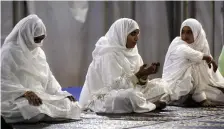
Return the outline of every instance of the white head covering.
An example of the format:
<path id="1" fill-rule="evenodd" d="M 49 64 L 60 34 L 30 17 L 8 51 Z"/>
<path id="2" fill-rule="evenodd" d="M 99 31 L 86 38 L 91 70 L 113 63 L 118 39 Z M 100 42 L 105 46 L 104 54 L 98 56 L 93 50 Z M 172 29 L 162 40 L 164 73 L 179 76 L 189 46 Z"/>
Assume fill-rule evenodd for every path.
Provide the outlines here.
<path id="1" fill-rule="evenodd" d="M 202 52 L 206 53 L 204 54 L 209 54 L 210 56 L 210 53 L 209 48 L 205 48 L 208 47 L 208 43 L 206 37 L 206 35 L 202 27 L 201 23 L 196 20 L 197 19 L 190 18 L 188 19 L 186 19 L 182 24 L 180 30 L 180 34 L 181 36 L 181 32 L 183 28 L 183 27 L 188 26 L 190 27 L 193 33 L 194 38 L 194 42 L 188 45 L 195 50 Z"/>
<path id="2" fill-rule="evenodd" d="M 34 41 L 34 37 L 39 37 L 37 36 L 45 35 L 46 38 L 46 29 L 44 24 L 40 18 L 37 15 L 33 14 L 32 14 L 28 16 L 19 21 L 8 36 L 6 38 L 4 44 L 10 43 L 14 43 L 21 46 L 24 51 L 26 51 L 26 47 L 31 51 L 38 47 L 41 47 L 43 44 L 43 39 L 41 43 L 35 43 Z"/>
<path id="3" fill-rule="evenodd" d="M 137 22 L 131 19 L 126 18 L 122 18 L 120 19 L 119 19 L 112 24 L 105 36 L 101 37 L 98 41 L 95 46 L 96 46 L 95 49 L 92 54 L 93 58 L 93 59 L 109 52 L 120 52 L 124 54 L 124 56 L 128 58 L 131 62 L 135 60 L 137 59 L 135 58 L 139 58 L 140 54 L 139 56 L 137 45 L 133 48 L 130 49 L 126 48 L 127 36 L 132 32 L 137 29 L 139 29 Z"/>

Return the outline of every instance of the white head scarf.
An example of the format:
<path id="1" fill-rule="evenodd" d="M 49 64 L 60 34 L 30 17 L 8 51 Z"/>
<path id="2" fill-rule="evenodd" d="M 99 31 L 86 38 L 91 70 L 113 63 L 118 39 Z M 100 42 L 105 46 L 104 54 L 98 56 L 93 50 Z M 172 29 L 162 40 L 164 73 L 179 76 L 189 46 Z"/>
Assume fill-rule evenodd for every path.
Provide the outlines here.
<path id="1" fill-rule="evenodd" d="M 26 51 L 26 47 L 31 51 L 38 47 L 40 47 L 43 45 L 43 41 L 42 39 L 41 43 L 35 43 L 34 41 L 34 37 L 39 37 L 37 36 L 45 35 L 46 38 L 46 29 L 44 24 L 40 18 L 37 15 L 33 14 L 32 14 L 28 16 L 19 21 L 8 36 L 6 38 L 4 44 L 13 43 L 17 44 L 15 45 L 20 45 L 24 51 Z"/>
<path id="2" fill-rule="evenodd" d="M 181 32 L 183 28 L 183 27 L 188 26 L 190 27 L 193 33 L 194 41 L 193 43 L 189 44 L 189 46 L 195 50 L 202 52 L 206 54 L 207 54 L 211 55 L 210 54 L 208 43 L 207 41 L 205 32 L 202 27 L 201 23 L 196 20 L 197 19 L 189 18 L 190 19 L 186 19 L 182 24 L 180 30 L 180 34 L 181 36 Z"/>
<path id="3" fill-rule="evenodd" d="M 101 37 L 98 41 L 95 46 L 96 46 L 95 49 L 92 54 L 93 58 L 93 59 L 98 57 L 109 52 L 119 52 L 123 53 L 125 57 L 127 57 L 130 62 L 136 61 L 136 58 L 139 58 L 140 56 L 138 52 L 137 44 L 134 48 L 130 49 L 126 48 L 127 36 L 132 32 L 137 29 L 139 29 L 137 22 L 131 19 L 126 18 L 122 18 L 120 19 L 119 19 L 112 24 L 105 36 Z"/>

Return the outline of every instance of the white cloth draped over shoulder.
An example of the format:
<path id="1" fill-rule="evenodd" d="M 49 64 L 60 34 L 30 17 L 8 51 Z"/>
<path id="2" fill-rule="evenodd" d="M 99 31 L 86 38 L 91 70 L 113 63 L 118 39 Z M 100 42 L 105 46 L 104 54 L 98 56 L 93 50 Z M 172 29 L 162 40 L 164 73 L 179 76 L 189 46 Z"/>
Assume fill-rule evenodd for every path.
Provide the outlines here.
<path id="1" fill-rule="evenodd" d="M 10 123 L 20 122 L 31 119 L 39 114 L 45 114 L 53 118 L 59 118 L 80 119 L 80 115 L 81 111 L 78 102 L 72 102 L 66 97 L 71 95 L 70 93 L 61 90 L 61 87 L 53 75 L 46 60 L 45 52 L 39 47 L 43 45 L 41 43 L 35 43 L 34 38 L 42 35 L 46 35 L 46 29 L 41 19 L 38 18 L 38 16 L 33 14 L 28 16 L 24 18 L 14 27 L 12 31 L 7 37 L 2 47 L 1 58 L 1 112 L 6 121 Z M 33 91 L 36 95 L 42 99 L 42 105 L 38 106 L 33 106 L 29 104 L 28 100 L 21 96 L 27 91 Z"/>
<path id="2" fill-rule="evenodd" d="M 163 87 L 165 83 L 160 79 L 155 79 L 148 82 L 148 86 L 143 87 L 135 85 L 138 81 L 137 77 L 134 75 L 139 69 L 143 64 L 142 59 L 138 52 L 137 45 L 131 49 L 127 49 L 126 46 L 127 36 L 133 31 L 140 28 L 134 20 L 126 18 L 121 18 L 114 22 L 108 31 L 105 36 L 101 37 L 96 44 L 95 50 L 92 52 L 93 60 L 89 66 L 85 81 L 80 97 L 79 101 L 83 109 L 90 108 L 96 112 L 115 113 L 143 112 L 147 112 L 156 109 L 155 105 L 150 102 L 154 101 L 159 100 L 161 96 L 165 94 L 164 88 Z"/>
<path id="3" fill-rule="evenodd" d="M 163 69 L 163 73 L 162 78 L 167 81 L 170 89 L 172 91 L 171 96 L 171 102 L 178 100 L 183 96 L 191 94 L 193 99 L 197 102 L 200 102 L 206 99 L 219 103 L 224 103 L 224 95 L 222 91 L 224 87 L 224 79 L 221 75 L 219 71 L 213 72 L 213 68 L 209 69 L 208 64 L 202 60 L 204 54 L 211 56 L 209 46 L 206 37 L 206 35 L 200 23 L 196 20 L 191 18 L 186 20 L 182 23 L 180 31 L 181 36 L 181 31 L 184 26 L 189 26 L 193 32 L 194 40 L 193 44 L 189 44 L 182 40 L 181 37 L 176 37 L 172 42 L 169 47 L 167 52 Z"/>

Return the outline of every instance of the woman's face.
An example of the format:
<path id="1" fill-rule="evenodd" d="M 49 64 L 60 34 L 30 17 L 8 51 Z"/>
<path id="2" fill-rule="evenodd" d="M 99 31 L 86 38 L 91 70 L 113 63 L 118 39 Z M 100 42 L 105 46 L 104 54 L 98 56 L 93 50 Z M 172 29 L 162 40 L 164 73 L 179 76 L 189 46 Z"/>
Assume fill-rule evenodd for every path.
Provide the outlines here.
<path id="1" fill-rule="evenodd" d="M 137 42 L 139 38 L 139 31 L 140 33 L 139 29 L 137 29 L 133 31 L 127 36 L 126 48 L 134 48 L 137 43 Z"/>
<path id="2" fill-rule="evenodd" d="M 42 36 L 34 37 L 34 42 L 37 43 L 41 43 L 41 42 L 45 37 L 45 35 L 40 35 Z"/>
<path id="3" fill-rule="evenodd" d="M 193 43 L 194 42 L 194 38 L 193 33 L 190 27 L 188 26 L 184 26 L 181 32 L 181 39 L 189 44 Z"/>

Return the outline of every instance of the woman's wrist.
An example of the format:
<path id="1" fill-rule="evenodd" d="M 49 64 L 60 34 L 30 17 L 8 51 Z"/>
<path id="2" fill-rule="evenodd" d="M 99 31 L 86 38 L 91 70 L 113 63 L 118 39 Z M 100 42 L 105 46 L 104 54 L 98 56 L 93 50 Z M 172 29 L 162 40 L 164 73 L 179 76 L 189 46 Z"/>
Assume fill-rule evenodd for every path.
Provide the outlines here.
<path id="1" fill-rule="evenodd" d="M 206 64 L 211 64 L 213 60 L 211 60 Z"/>
<path id="2" fill-rule="evenodd" d="M 28 93 L 29 95 L 30 91 L 26 91 L 23 95 L 22 97 L 26 97 L 27 95 Z"/>
<path id="3" fill-rule="evenodd" d="M 143 83 L 147 82 L 147 79 L 144 79 L 140 78 L 139 81 Z"/>
<path id="4" fill-rule="evenodd" d="M 142 76 L 138 73 L 136 73 L 135 75 L 139 80 L 141 77 Z"/>
<path id="5" fill-rule="evenodd" d="M 204 55 L 203 57 L 203 61 L 204 59 L 208 65 L 209 64 L 212 63 L 213 59 L 212 57 L 208 55 Z"/>
<path id="6" fill-rule="evenodd" d="M 147 79 L 139 78 L 137 84 L 141 85 L 145 85 L 147 83 Z"/>

